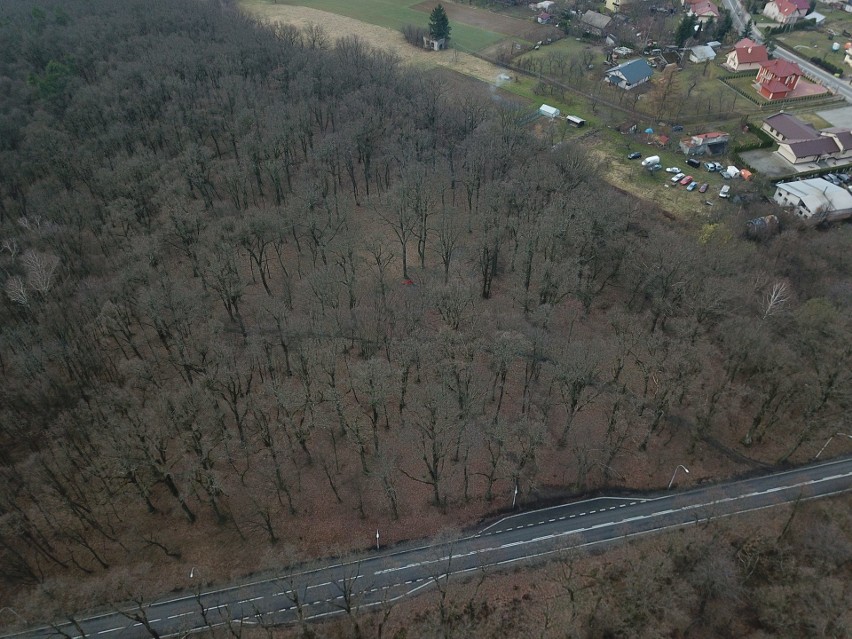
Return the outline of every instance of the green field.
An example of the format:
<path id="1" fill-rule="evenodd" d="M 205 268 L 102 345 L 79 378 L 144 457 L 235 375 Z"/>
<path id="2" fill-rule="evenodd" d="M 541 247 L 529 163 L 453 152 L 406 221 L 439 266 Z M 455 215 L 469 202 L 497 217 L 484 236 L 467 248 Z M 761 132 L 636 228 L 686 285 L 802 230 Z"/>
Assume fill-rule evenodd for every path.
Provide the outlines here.
<path id="1" fill-rule="evenodd" d="M 337 14 L 379 26 L 397 30 L 408 24 L 427 27 L 429 14 L 412 8 L 421 0 L 270 0 L 269 3 L 296 6 L 302 6 Z M 478 51 L 505 38 L 503 35 L 463 24 L 456 21 L 451 21 L 452 35 L 452 43 L 462 50 Z"/>

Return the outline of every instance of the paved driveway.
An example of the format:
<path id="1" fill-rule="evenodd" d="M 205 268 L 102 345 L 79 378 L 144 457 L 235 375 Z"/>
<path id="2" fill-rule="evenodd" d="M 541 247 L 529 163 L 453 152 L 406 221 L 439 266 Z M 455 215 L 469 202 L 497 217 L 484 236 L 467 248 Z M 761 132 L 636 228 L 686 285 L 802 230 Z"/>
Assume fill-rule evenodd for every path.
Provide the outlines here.
<path id="1" fill-rule="evenodd" d="M 852 107 L 843 107 L 822 111 L 818 111 L 817 115 L 824 119 L 834 126 L 852 129 Z"/>

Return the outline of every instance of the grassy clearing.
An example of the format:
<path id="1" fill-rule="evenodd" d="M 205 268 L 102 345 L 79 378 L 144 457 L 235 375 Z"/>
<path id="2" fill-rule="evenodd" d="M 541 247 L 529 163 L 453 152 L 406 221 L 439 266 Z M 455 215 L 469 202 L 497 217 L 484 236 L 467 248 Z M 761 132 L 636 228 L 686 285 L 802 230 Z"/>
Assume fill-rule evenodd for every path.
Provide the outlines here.
<path id="1" fill-rule="evenodd" d="M 419 0 L 278 0 L 274 2 L 265 0 L 266 4 L 280 4 L 294 6 L 301 6 L 333 13 L 397 31 L 407 24 L 428 26 L 428 14 L 412 8 Z M 451 21 L 453 43 L 465 50 L 478 51 L 503 39 L 503 35 L 457 22 Z"/>

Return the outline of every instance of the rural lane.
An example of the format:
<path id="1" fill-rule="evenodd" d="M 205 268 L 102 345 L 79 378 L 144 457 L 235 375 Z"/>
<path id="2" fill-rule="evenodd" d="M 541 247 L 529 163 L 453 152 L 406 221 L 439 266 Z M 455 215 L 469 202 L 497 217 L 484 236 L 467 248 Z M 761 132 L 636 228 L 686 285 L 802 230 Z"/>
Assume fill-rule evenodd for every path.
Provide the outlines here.
<path id="1" fill-rule="evenodd" d="M 416 547 L 364 554 L 343 562 L 333 562 L 310 569 L 221 589 L 189 592 L 166 599 L 91 616 L 62 621 L 3 637 L 23 639 L 102 637 L 180 637 L 212 627 L 227 625 L 273 625 L 365 611 L 445 584 L 448 579 L 547 556 L 568 549 L 622 541 L 632 537 L 797 501 L 852 491 L 852 456 L 766 475 L 704 486 L 683 492 L 663 492 L 649 495 L 602 497 L 508 516 L 465 538 L 442 541 Z"/>

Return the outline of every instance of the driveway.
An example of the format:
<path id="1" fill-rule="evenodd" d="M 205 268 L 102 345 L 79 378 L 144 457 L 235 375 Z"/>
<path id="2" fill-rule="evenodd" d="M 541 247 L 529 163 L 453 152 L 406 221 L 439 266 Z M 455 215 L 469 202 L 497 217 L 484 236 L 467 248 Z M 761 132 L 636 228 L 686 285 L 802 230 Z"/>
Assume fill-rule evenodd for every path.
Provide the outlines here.
<path id="1" fill-rule="evenodd" d="M 740 155 L 747 164 L 760 173 L 771 178 L 777 178 L 791 175 L 796 173 L 797 169 L 793 165 L 770 150 L 761 149 L 741 153 Z"/>
<path id="2" fill-rule="evenodd" d="M 829 122 L 832 126 L 852 129 L 852 107 L 844 107 L 821 111 L 817 111 L 817 115 Z"/>

